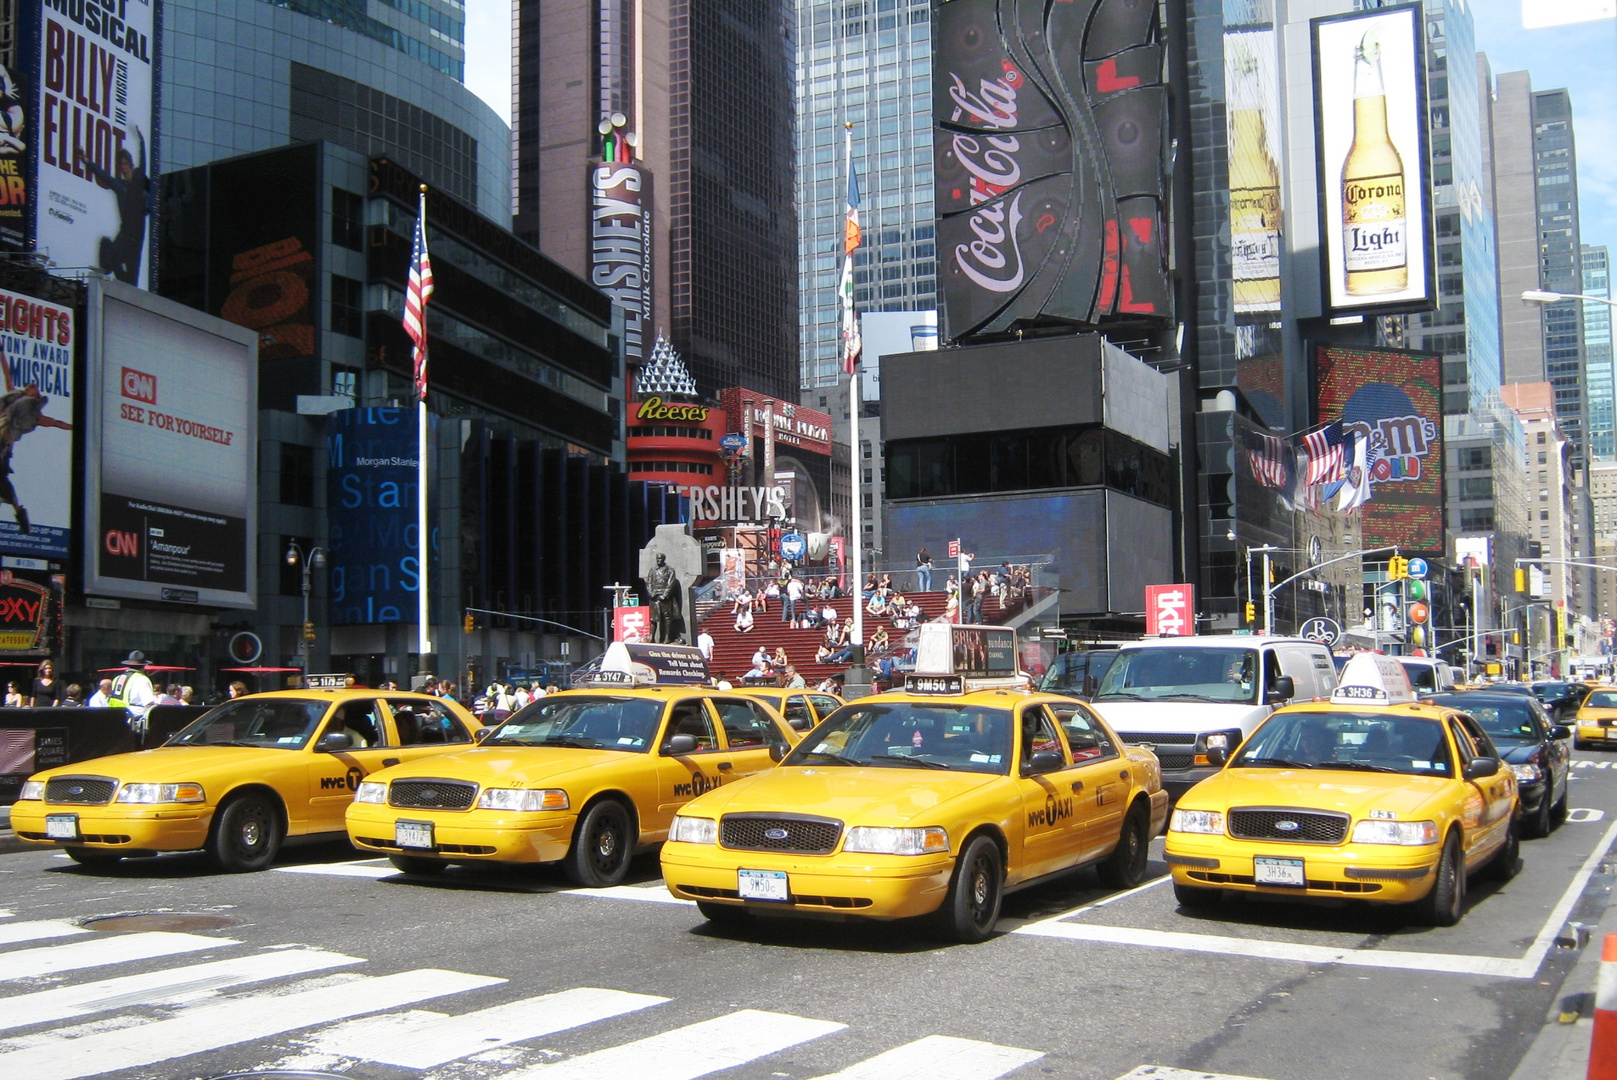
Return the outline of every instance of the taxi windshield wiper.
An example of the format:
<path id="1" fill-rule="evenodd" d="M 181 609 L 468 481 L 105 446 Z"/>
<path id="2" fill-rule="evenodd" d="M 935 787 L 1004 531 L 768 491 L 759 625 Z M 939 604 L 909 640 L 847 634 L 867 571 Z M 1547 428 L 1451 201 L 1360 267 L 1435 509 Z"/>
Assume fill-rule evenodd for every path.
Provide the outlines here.
<path id="1" fill-rule="evenodd" d="M 1334 761 L 1326 763 L 1322 763 L 1319 767 L 1325 769 L 1342 770 L 1369 771 L 1387 773 L 1398 773 L 1402 771 L 1390 767 L 1361 762 L 1349 762 Z"/>
<path id="2" fill-rule="evenodd" d="M 949 769 L 952 767 L 944 762 L 898 755 L 873 755 L 869 760 L 895 761 L 907 764 L 936 769 Z"/>
<path id="3" fill-rule="evenodd" d="M 1315 765 L 1276 757 L 1252 757 L 1244 758 L 1236 763 L 1239 768 L 1247 766 L 1260 767 L 1302 768 L 1308 769 L 1315 768 Z"/>
<path id="4" fill-rule="evenodd" d="M 482 745 L 529 746 L 537 746 L 542 744 L 538 741 L 512 736 L 506 737 L 496 735 L 486 739 Z"/>
<path id="5" fill-rule="evenodd" d="M 574 736 L 552 735 L 539 741 L 539 745 L 551 745 L 575 748 L 600 748 L 602 744 L 596 740 Z"/>

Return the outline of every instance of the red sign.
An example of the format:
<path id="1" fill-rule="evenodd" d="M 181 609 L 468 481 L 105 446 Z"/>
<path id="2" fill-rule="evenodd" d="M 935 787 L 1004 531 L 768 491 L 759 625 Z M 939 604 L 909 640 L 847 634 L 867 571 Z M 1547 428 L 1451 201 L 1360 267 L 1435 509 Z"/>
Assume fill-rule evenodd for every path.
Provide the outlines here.
<path id="1" fill-rule="evenodd" d="M 1194 634 L 1194 586 L 1190 584 L 1147 585 L 1145 592 L 1146 616 L 1146 634 L 1151 635 L 1173 636 Z"/>
<path id="2" fill-rule="evenodd" d="M 958 558 L 960 551 L 960 541 L 957 539 L 948 542 L 947 551 L 947 558 Z"/>
<path id="3" fill-rule="evenodd" d="M 616 641 L 626 643 L 638 643 L 651 641 L 651 608 L 646 606 L 632 606 L 628 607 L 615 607 L 614 612 L 614 637 Z"/>

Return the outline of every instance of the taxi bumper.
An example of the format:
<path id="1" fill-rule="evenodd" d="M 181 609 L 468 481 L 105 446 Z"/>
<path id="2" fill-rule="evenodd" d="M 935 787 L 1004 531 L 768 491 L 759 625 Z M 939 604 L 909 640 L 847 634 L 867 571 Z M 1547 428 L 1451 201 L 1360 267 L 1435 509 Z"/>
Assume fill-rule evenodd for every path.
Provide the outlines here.
<path id="1" fill-rule="evenodd" d="M 571 811 L 520 813 L 482 810 L 460 811 L 438 811 L 355 803 L 347 810 L 346 827 L 351 843 L 364 850 L 454 861 L 481 861 L 531 863 L 554 862 L 567 857 L 578 815 Z M 402 821 L 432 824 L 432 848 L 404 847 L 397 842 L 396 824 Z"/>
<path id="2" fill-rule="evenodd" d="M 928 914 L 940 908 L 947 895 L 955 861 L 953 855 L 914 856 L 835 855 L 808 857 L 726 849 L 718 846 L 670 842 L 663 845 L 661 859 L 664 879 L 671 894 L 681 899 L 731 904 L 760 912 L 855 915 L 875 919 L 902 919 Z M 739 893 L 739 873 L 741 869 L 786 872 L 789 898 L 785 901 L 743 900 Z"/>
<path id="3" fill-rule="evenodd" d="M 1406 847 L 1349 844 L 1339 847 L 1241 841 L 1232 838 L 1169 832 L 1164 855 L 1176 884 L 1282 896 L 1350 898 L 1385 903 L 1401 903 L 1419 900 L 1429 892 L 1435 880 L 1433 872 L 1441 856 L 1440 846 Z M 1257 859 L 1302 860 L 1305 885 L 1273 885 L 1257 883 Z"/>
<path id="4" fill-rule="evenodd" d="M 1617 725 L 1609 727 L 1599 722 L 1580 720 L 1575 727 L 1575 737 L 1582 744 L 1608 744 L 1617 745 Z"/>
<path id="5" fill-rule="evenodd" d="M 87 806 L 79 804 L 54 804 L 28 800 L 15 803 L 11 809 L 11 828 L 20 841 L 42 847 L 81 847 L 112 851 L 187 851 L 205 847 L 215 807 L 209 806 L 111 804 L 102 806 Z M 76 819 L 77 838 L 53 838 L 48 835 L 47 818 L 70 817 Z"/>

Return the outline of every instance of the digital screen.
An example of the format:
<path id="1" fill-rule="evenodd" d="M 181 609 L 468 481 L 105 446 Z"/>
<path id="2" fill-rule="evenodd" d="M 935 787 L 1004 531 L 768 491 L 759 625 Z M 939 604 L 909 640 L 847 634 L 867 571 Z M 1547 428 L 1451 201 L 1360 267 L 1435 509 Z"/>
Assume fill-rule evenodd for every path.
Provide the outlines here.
<path id="1" fill-rule="evenodd" d="M 413 622 L 416 618 L 420 555 L 417 494 L 419 439 L 415 409 L 363 408 L 337 411 L 327 416 L 327 550 L 331 624 L 340 625 Z"/>

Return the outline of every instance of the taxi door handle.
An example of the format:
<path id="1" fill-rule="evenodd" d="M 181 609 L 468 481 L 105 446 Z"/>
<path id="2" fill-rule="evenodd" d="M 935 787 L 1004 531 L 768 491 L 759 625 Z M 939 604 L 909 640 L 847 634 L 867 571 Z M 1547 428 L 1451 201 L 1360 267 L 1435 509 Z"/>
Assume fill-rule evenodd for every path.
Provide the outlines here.
<path id="1" fill-rule="evenodd" d="M 382 767 L 389 767 L 397 765 L 400 763 L 400 759 L 396 758 L 387 758 L 382 761 Z"/>
<path id="2" fill-rule="evenodd" d="M 1071 786 L 1072 792 L 1076 794 L 1082 791 L 1084 787 L 1084 782 L 1080 780 L 1081 781 L 1074 781 Z"/>
<path id="3" fill-rule="evenodd" d="M 732 762 L 718 762 L 717 768 L 721 771 L 728 771 L 732 770 L 733 766 Z"/>

